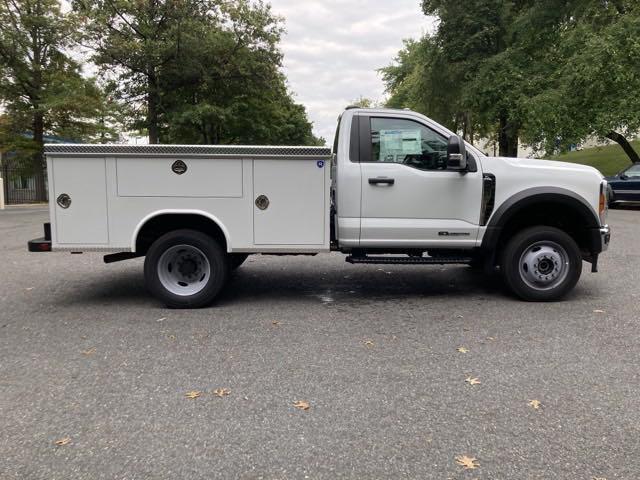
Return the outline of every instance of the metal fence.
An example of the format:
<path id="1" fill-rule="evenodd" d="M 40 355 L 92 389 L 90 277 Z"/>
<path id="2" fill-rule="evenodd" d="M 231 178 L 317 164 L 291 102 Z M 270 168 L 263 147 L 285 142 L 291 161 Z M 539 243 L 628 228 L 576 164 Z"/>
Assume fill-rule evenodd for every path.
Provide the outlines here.
<path id="1" fill-rule="evenodd" d="M 1 161 L 0 166 L 0 175 L 3 179 L 3 185 L 6 205 L 10 205 L 34 203 L 46 202 L 48 195 L 46 183 L 46 177 L 43 172 L 38 172 L 34 174 L 27 174 L 10 158 L 3 157 Z"/>

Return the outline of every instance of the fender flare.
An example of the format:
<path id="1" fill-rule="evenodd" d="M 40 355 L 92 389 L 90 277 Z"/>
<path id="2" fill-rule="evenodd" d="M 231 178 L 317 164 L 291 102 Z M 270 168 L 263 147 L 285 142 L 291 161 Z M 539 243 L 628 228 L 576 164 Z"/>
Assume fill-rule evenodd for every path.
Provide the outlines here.
<path id="1" fill-rule="evenodd" d="M 581 196 L 569 190 L 556 187 L 535 187 L 518 193 L 504 201 L 492 216 L 488 224 L 482 243 L 481 248 L 488 251 L 494 250 L 497 246 L 503 229 L 514 216 L 523 209 L 536 203 L 544 203 L 555 202 L 564 204 L 575 210 L 584 223 L 586 229 L 598 232 L 600 227 L 600 220 L 598 215 L 590 204 Z M 597 238 L 599 242 L 599 233 Z M 595 235 L 592 243 L 596 238 Z"/>
<path id="2" fill-rule="evenodd" d="M 210 213 L 200 210 L 165 209 L 153 212 L 144 217 L 137 225 L 133 233 L 131 240 L 131 252 L 136 252 L 137 237 L 142 229 L 150 220 L 163 215 L 196 215 L 201 216 L 215 223 L 222 232 L 226 241 L 228 254 L 231 250 L 231 238 L 227 229 L 219 219 Z"/>

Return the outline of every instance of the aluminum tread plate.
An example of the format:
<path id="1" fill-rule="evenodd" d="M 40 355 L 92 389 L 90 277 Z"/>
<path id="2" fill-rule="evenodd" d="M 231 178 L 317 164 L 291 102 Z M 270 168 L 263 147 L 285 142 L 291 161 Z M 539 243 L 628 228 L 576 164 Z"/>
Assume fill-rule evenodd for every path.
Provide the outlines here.
<path id="1" fill-rule="evenodd" d="M 233 157 L 292 157 L 325 159 L 331 156 L 331 149 L 324 147 L 292 146 L 227 146 L 223 145 L 213 146 L 200 146 L 194 145 L 190 146 L 176 145 L 115 145 L 93 144 L 45 144 L 45 155 L 71 154 L 76 155 L 110 155 L 114 156 L 143 155 L 149 156 L 176 155 L 199 155 Z"/>

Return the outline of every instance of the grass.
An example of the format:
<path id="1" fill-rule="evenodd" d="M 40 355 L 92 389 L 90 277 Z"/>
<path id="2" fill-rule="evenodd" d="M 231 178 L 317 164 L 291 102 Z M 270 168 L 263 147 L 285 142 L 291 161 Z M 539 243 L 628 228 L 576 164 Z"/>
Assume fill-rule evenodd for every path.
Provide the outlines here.
<path id="1" fill-rule="evenodd" d="M 566 162 L 583 164 L 595 167 L 606 176 L 613 175 L 619 172 L 630 165 L 630 159 L 618 144 L 606 146 L 590 148 L 579 151 L 562 154 L 554 157 L 552 159 Z M 633 147 L 636 151 L 640 151 L 640 139 L 632 142 Z"/>

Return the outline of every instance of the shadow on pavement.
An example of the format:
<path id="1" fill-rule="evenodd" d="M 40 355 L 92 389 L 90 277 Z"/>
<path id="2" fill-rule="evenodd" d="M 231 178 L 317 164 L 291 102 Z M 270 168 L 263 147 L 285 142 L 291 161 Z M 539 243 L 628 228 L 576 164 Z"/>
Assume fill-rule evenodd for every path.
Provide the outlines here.
<path id="1" fill-rule="evenodd" d="M 337 269 L 325 274 L 314 271 L 307 266 L 298 268 L 290 264 L 286 269 L 279 268 L 275 270 L 264 265 L 248 265 L 234 272 L 229 283 L 213 306 L 223 307 L 242 304 L 246 305 L 271 302 L 281 302 L 317 304 L 347 304 L 365 301 L 369 304 L 378 302 L 383 303 L 393 300 L 418 300 L 426 298 L 473 298 L 480 299 L 494 297 L 517 301 L 507 293 L 498 276 L 490 277 L 466 267 L 441 269 L 433 268 L 410 268 L 405 267 L 349 270 Z M 142 271 L 132 269 L 94 277 L 76 285 L 67 285 L 67 292 L 59 292 L 51 298 L 56 305 L 83 304 L 94 306 L 116 304 L 120 307 L 147 306 L 161 306 L 146 290 Z"/>

